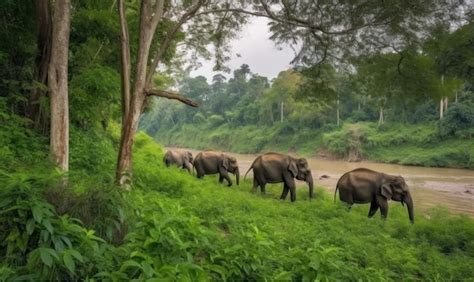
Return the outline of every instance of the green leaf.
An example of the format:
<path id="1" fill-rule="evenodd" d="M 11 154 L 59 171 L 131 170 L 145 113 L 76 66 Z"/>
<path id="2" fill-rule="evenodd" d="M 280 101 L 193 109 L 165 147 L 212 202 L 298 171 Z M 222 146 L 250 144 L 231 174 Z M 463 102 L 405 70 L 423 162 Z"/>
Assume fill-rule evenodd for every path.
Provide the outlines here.
<path id="1" fill-rule="evenodd" d="M 45 219 L 43 222 L 43 224 L 48 231 L 48 232 L 52 234 L 54 230 L 54 229 L 49 220 L 50 219 Z"/>
<path id="2" fill-rule="evenodd" d="M 66 252 L 65 254 L 64 252 L 63 260 L 64 264 L 68 270 L 72 273 L 76 272 L 75 271 L 75 264 L 73 260 L 71 255 L 70 254 Z"/>
<path id="3" fill-rule="evenodd" d="M 51 267 L 53 262 L 53 258 L 50 253 L 51 252 L 48 252 L 46 248 L 40 248 L 40 257 L 43 263 L 48 266 Z"/>
<path id="4" fill-rule="evenodd" d="M 75 258 L 82 263 L 84 262 L 83 256 L 77 251 L 75 250 L 70 249 L 72 250 L 69 250 L 69 253 Z"/>
<path id="5" fill-rule="evenodd" d="M 27 221 L 26 228 L 27 234 L 30 235 L 34 232 L 35 225 L 35 221 L 34 219 L 30 219 Z"/>
<path id="6" fill-rule="evenodd" d="M 36 221 L 36 222 L 41 223 L 43 215 L 43 213 L 41 207 L 37 206 L 33 206 L 32 208 L 32 212 L 33 216 Z"/>

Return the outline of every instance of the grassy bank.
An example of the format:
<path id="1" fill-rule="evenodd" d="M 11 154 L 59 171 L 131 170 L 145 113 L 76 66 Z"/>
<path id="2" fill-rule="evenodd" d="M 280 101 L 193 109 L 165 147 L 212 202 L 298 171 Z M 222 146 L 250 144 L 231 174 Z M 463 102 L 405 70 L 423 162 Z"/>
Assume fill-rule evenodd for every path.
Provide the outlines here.
<path id="1" fill-rule="evenodd" d="M 374 123 L 347 123 L 340 127 L 330 127 L 319 130 L 312 130 L 308 129 L 300 130 L 284 124 L 271 127 L 253 126 L 244 126 L 230 129 L 226 124 L 216 127 L 205 124 L 197 125 L 184 125 L 164 133 L 158 132 L 155 137 L 157 141 L 170 146 L 177 146 L 201 149 L 215 149 L 243 153 L 255 153 L 275 150 L 285 152 L 292 151 L 305 156 L 313 156 L 319 153 L 331 158 L 350 160 L 367 160 L 408 165 L 444 167 L 474 168 L 474 142 L 470 136 L 441 137 L 436 123 L 410 125 L 406 124 L 386 124 L 379 127 Z"/>
<path id="2" fill-rule="evenodd" d="M 76 160 L 76 169 L 69 177 L 70 190 L 61 188 L 59 175 L 49 168 L 36 166 L 1 172 L 0 181 L 5 184 L 1 190 L 0 239 L 0 279 L 72 279 L 85 278 L 122 280 L 156 278 L 160 279 L 197 280 L 273 280 L 403 280 L 414 279 L 437 280 L 460 280 L 474 277 L 473 261 L 474 253 L 474 221 L 464 216 L 451 216 L 446 211 L 432 210 L 428 217 L 417 214 L 414 226 L 409 223 L 406 210 L 400 205 L 391 204 L 389 219 L 384 222 L 378 217 L 367 219 L 367 205 L 355 206 L 350 213 L 341 205 L 333 203 L 332 196 L 317 188 L 316 200 L 308 201 L 307 191 L 300 189 L 295 203 L 278 201 L 281 185 L 270 185 L 266 196 L 250 193 L 250 181 L 244 182 L 238 187 L 228 188 L 217 183 L 217 178 L 212 176 L 199 180 L 185 172 L 174 168 L 164 168 L 162 162 L 163 150 L 149 137 L 141 133 L 137 137 L 134 152 L 134 185 L 130 191 L 118 191 L 113 184 L 109 171 L 102 170 L 113 163 L 113 158 L 84 167 Z M 82 151 L 88 144 L 73 143 L 73 148 L 84 153 L 80 158 L 84 161 L 93 156 Z M 99 143 L 95 148 L 116 146 L 113 134 L 112 140 Z"/>

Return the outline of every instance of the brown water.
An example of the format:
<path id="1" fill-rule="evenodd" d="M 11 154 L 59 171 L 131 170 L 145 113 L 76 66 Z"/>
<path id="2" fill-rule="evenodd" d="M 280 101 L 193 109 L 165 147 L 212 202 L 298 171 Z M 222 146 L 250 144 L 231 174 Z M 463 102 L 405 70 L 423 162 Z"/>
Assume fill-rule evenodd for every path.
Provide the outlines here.
<path id="1" fill-rule="evenodd" d="M 424 211 L 433 206 L 440 206 L 445 207 L 455 213 L 461 213 L 474 217 L 474 170 L 443 168 L 437 168 L 410 166 L 369 162 L 350 162 L 335 160 L 328 160 L 316 158 L 307 158 L 311 168 L 314 179 L 315 186 L 321 186 L 326 188 L 329 192 L 333 193 L 338 179 L 346 172 L 357 168 L 364 167 L 389 174 L 400 175 L 404 177 L 410 188 L 417 209 Z M 241 178 L 245 174 L 253 161 L 258 155 L 227 153 L 237 158 L 240 168 Z M 194 155 L 199 152 L 195 150 L 191 150 Z M 319 178 L 323 175 L 328 176 L 328 178 Z M 306 185 L 303 181 L 299 185 Z M 249 171 L 249 176 L 253 173 Z"/>

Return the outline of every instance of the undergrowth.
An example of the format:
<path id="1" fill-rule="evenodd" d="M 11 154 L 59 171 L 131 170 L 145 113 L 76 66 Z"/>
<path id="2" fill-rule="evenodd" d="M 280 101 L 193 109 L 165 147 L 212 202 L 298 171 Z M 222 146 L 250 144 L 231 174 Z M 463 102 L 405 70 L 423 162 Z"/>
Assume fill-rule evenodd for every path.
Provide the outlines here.
<path id="1" fill-rule="evenodd" d="M 471 280 L 474 276 L 473 262 L 474 252 L 474 221 L 464 216 L 454 216 L 443 210 L 433 209 L 428 216 L 417 213 L 415 225 L 410 224 L 405 207 L 391 203 L 388 221 L 383 221 L 377 216 L 371 219 L 367 218 L 368 205 L 356 205 L 350 212 L 320 188 L 316 192 L 316 199 L 309 201 L 306 189 L 299 190 L 296 203 L 277 200 L 281 190 L 280 185 L 269 185 L 266 195 L 250 193 L 251 185 L 249 180 L 230 188 L 218 184 L 217 177 L 208 176 L 200 180 L 176 168 L 165 168 L 162 163 L 163 150 L 146 134 L 138 134 L 134 151 L 134 185 L 130 191 L 123 191 L 114 186 L 109 173 L 90 167 L 69 174 L 66 188 L 61 174 L 43 165 L 20 171 L 2 169 L 0 176 L 0 280 L 24 279 L 29 280 L 76 279 L 115 280 L 148 279 L 179 280 L 422 280 Z M 109 146 L 115 143 L 113 135 Z M 99 169 L 105 164 L 96 163 Z"/>

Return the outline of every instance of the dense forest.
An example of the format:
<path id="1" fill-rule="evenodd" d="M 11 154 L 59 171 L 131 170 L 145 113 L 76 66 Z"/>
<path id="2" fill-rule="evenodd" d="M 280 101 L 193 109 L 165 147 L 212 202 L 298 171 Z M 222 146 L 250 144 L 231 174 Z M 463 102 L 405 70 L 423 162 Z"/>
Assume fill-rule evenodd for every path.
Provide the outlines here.
<path id="1" fill-rule="evenodd" d="M 274 189 L 263 195 L 251 194 L 249 179 L 230 189 L 219 184 L 214 177 L 197 178 L 193 175 L 163 164 L 164 149 L 156 140 L 169 144 L 256 153 L 268 149 L 314 154 L 320 147 L 341 158 L 362 158 L 416 164 L 405 159 L 381 159 L 385 147 L 396 145 L 408 152 L 428 150 L 418 165 L 473 167 L 474 151 L 472 144 L 474 118 L 473 7 L 469 1 L 320 1 L 121 0 L 5 0 L 0 2 L 0 146 L 0 280 L 9 280 L 345 280 L 473 280 L 474 220 L 439 208 L 416 212 L 416 224 L 408 222 L 404 207 L 391 204 L 389 220 L 367 219 L 365 205 L 355 206 L 349 211 L 318 186 L 311 201 L 305 191 L 298 191 L 298 202 L 277 201 Z M 253 73 L 246 64 L 227 77 L 218 74 L 210 83 L 202 77 L 191 78 L 183 66 L 194 63 L 196 57 L 213 58 L 217 70 L 226 70 L 232 40 L 253 16 L 268 18 L 273 41 L 278 44 L 293 44 L 298 51 L 292 70 L 283 70 L 273 81 Z"/>
<path id="2" fill-rule="evenodd" d="M 180 82 L 180 92 L 198 102 L 201 106 L 193 110 L 167 101 L 156 102 L 144 116 L 141 126 L 149 134 L 167 145 L 204 149 L 213 146 L 223 150 L 247 153 L 254 153 L 267 150 L 295 151 L 306 155 L 323 154 L 330 157 L 357 161 L 363 159 L 414 165 L 474 168 L 474 147 L 472 141 L 474 134 L 474 71 L 469 60 L 473 55 L 474 25 L 470 22 L 451 32 L 436 28 L 430 37 L 417 46 L 408 46 L 404 49 L 388 48 L 383 53 L 355 56 L 345 64 L 336 67 L 326 64 L 283 70 L 273 81 L 252 72 L 245 63 L 228 78 L 218 73 L 209 83 L 204 76 L 194 77 L 185 76 Z"/>

